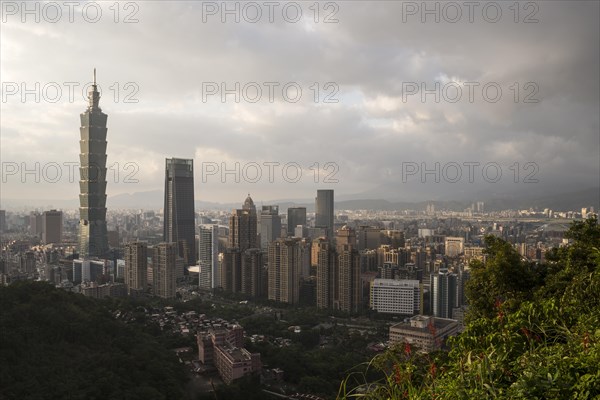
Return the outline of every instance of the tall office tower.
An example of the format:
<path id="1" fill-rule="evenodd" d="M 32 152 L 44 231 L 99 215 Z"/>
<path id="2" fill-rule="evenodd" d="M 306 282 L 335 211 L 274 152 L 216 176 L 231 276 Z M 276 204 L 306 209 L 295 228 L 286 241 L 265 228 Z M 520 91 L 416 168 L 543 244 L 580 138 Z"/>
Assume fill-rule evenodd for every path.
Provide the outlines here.
<path id="1" fill-rule="evenodd" d="M 353 243 L 356 243 L 356 236 L 354 232 L 351 228 L 345 226 L 337 232 L 337 274 L 334 278 L 334 291 L 337 295 L 334 304 L 337 309 L 348 312 L 357 312 L 361 303 L 360 292 L 360 255 Z"/>
<path id="2" fill-rule="evenodd" d="M 154 294 L 163 298 L 174 298 L 176 294 L 176 275 L 177 247 L 175 243 L 161 243 L 153 246 L 152 261 L 153 271 L 152 275 L 153 279 L 153 286 Z"/>
<path id="3" fill-rule="evenodd" d="M 6 211 L 4 210 L 0 210 L 0 233 L 2 233 L 6 231 L 7 230 L 6 223 Z"/>
<path id="4" fill-rule="evenodd" d="M 300 284 L 300 278 L 305 249 L 301 245 L 300 239 L 280 238 L 269 244 L 268 251 L 268 299 L 291 304 L 298 304 L 299 300 Z"/>
<path id="5" fill-rule="evenodd" d="M 219 274 L 220 286 L 224 291 L 233 292 L 241 292 L 241 252 L 237 249 L 227 249 L 219 255 Z"/>
<path id="6" fill-rule="evenodd" d="M 417 248 L 413 254 L 414 256 L 413 261 L 417 269 L 422 269 L 420 270 L 426 271 L 426 267 L 427 255 L 426 251 L 422 248 Z"/>
<path id="7" fill-rule="evenodd" d="M 433 316 L 441 318 L 452 318 L 452 309 L 456 307 L 455 303 L 457 292 L 457 278 L 456 274 L 448 273 L 447 269 L 442 269 L 439 273 L 431 275 L 430 292 L 431 305 L 433 313 Z"/>
<path id="8" fill-rule="evenodd" d="M 100 110 L 99 103 L 100 95 L 97 89 L 96 80 L 96 72 L 94 68 L 94 83 L 88 97 L 89 101 L 88 109 L 80 115 L 81 123 L 80 133 L 81 137 L 80 144 L 80 194 L 79 251 L 81 258 L 90 257 L 103 257 L 108 251 L 108 244 L 106 220 L 106 179 L 107 143 L 106 139 L 107 131 L 107 115 Z"/>
<path id="9" fill-rule="evenodd" d="M 358 250 L 377 249 L 382 242 L 382 232 L 380 228 L 371 226 L 360 226 L 356 232 L 357 240 Z"/>
<path id="10" fill-rule="evenodd" d="M 31 212 L 30 214 L 29 225 L 29 230 L 30 234 L 39 238 L 41 238 L 42 232 L 42 216 L 40 213 L 36 212 Z"/>
<path id="11" fill-rule="evenodd" d="M 356 249 L 357 242 L 356 233 L 355 229 L 350 228 L 346 225 L 337 231 L 336 240 L 336 244 L 339 248 L 340 245 L 349 245 Z"/>
<path id="12" fill-rule="evenodd" d="M 405 239 L 403 231 L 395 230 L 381 230 L 382 236 L 382 244 L 389 244 L 393 248 L 399 248 L 405 246 Z"/>
<path id="13" fill-rule="evenodd" d="M 377 271 L 377 255 L 376 250 L 369 249 L 360 251 L 359 252 L 361 260 L 361 272 L 366 272 L 370 271 L 372 272 Z"/>
<path id="14" fill-rule="evenodd" d="M 199 281 L 199 288 L 208 290 L 220 287 L 220 277 L 218 269 L 218 226 L 206 224 L 199 227 L 199 246 L 199 264 L 200 268 Z"/>
<path id="15" fill-rule="evenodd" d="M 51 210 L 49 211 L 45 211 L 42 216 L 42 241 L 44 244 L 55 243 L 61 243 L 62 239 L 63 223 L 63 215 L 62 211 Z"/>
<path id="16" fill-rule="evenodd" d="M 257 237 L 257 219 L 256 208 L 249 194 L 241 209 L 234 210 L 229 221 L 229 247 L 238 249 L 242 252 L 250 248 L 258 248 Z"/>
<path id="17" fill-rule="evenodd" d="M 316 299 L 317 307 L 325 309 L 334 307 L 333 306 L 335 296 L 334 289 L 334 277 L 336 274 L 336 255 L 331 244 L 328 240 L 320 239 L 316 239 L 313 243 L 313 249 L 316 249 L 317 259 L 316 286 Z"/>
<path id="18" fill-rule="evenodd" d="M 279 207 L 275 205 L 262 206 L 260 221 L 260 234 L 261 248 L 265 250 L 267 249 L 269 243 L 280 237 L 281 233 L 281 218 L 278 213 Z"/>
<path id="19" fill-rule="evenodd" d="M 184 259 L 184 266 L 190 266 L 196 264 L 195 255 L 195 221 L 194 188 L 193 160 L 187 159 L 167 158 L 165 166 L 164 218 L 164 226 L 163 241 L 171 243 L 176 243 L 178 256 Z"/>
<path id="20" fill-rule="evenodd" d="M 147 244 L 143 242 L 130 242 L 125 245 L 125 282 L 128 294 L 143 293 L 146 289 L 147 286 L 148 248 Z"/>
<path id="21" fill-rule="evenodd" d="M 333 238 L 334 228 L 334 190 L 318 190 L 317 193 L 315 208 L 316 212 L 315 221 L 315 227 L 323 227 L 327 228 L 327 238 L 331 240 Z"/>
<path id="22" fill-rule="evenodd" d="M 299 225 L 307 226 L 306 207 L 291 207 L 287 209 L 287 230 L 288 236 L 294 236 L 296 227 Z"/>
<path id="23" fill-rule="evenodd" d="M 264 285 L 263 264 L 263 252 L 259 249 L 247 249 L 241 256 L 241 292 L 255 298 L 262 297 L 264 294 L 263 289 Z"/>

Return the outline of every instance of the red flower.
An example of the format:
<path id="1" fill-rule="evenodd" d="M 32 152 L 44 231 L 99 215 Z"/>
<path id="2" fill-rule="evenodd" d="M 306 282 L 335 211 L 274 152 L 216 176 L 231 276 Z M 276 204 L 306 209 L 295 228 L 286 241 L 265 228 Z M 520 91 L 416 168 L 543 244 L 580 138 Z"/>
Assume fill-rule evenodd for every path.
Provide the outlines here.
<path id="1" fill-rule="evenodd" d="M 590 340 L 590 336 L 588 332 L 587 331 L 584 335 L 583 340 L 583 345 L 584 349 L 588 350 Z"/>
<path id="2" fill-rule="evenodd" d="M 410 356 L 411 352 L 411 347 L 409 343 L 405 343 L 404 347 L 404 351 L 407 356 Z"/>
<path id="3" fill-rule="evenodd" d="M 399 365 L 394 365 L 394 379 L 397 385 L 400 385 L 402 382 L 402 373 Z"/>
<path id="4" fill-rule="evenodd" d="M 435 378 L 437 369 L 437 367 L 435 363 L 432 363 L 430 367 L 430 374 L 431 374 L 433 378 Z"/>

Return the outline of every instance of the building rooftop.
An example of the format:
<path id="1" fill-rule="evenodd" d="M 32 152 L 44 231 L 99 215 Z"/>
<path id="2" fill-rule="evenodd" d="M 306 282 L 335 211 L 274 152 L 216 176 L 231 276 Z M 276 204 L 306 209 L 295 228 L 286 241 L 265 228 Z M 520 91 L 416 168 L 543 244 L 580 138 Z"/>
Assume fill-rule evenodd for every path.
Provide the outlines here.
<path id="1" fill-rule="evenodd" d="M 411 331 L 416 332 L 428 332 L 432 327 L 437 330 L 445 328 L 453 324 L 458 323 L 457 320 L 418 315 L 410 318 L 408 322 L 402 322 L 394 325 L 389 329 L 399 329 Z"/>

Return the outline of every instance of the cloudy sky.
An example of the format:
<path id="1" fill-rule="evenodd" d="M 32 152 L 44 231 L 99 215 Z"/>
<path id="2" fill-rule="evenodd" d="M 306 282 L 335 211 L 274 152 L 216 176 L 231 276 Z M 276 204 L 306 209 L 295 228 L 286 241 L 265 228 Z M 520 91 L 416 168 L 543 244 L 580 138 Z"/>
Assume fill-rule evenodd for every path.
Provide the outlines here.
<path id="1" fill-rule="evenodd" d="M 510 2 L 441 3 L 366 1 L 245 3 L 241 2 L 161 1 L 111 2 L 80 2 L 71 9 L 62 2 L 30 4 L 28 14 L 21 2 L 2 2 L 0 70 L 2 85 L 1 122 L 2 199 L 77 199 L 79 174 L 69 178 L 69 163 L 78 163 L 79 115 L 87 106 L 81 90 L 91 81 L 94 66 L 102 92 L 101 107 L 108 115 L 108 195 L 163 190 L 165 157 L 194 158 L 197 200 L 220 202 L 243 201 L 248 191 L 258 200 L 312 198 L 317 188 L 334 188 L 337 197 L 384 198 L 392 200 L 456 199 L 492 193 L 552 192 L 585 189 L 599 185 L 599 3 L 594 1 Z M 234 172 L 239 164 L 239 173 L 221 174 L 223 167 Z M 58 164 L 63 175 L 56 178 Z"/>

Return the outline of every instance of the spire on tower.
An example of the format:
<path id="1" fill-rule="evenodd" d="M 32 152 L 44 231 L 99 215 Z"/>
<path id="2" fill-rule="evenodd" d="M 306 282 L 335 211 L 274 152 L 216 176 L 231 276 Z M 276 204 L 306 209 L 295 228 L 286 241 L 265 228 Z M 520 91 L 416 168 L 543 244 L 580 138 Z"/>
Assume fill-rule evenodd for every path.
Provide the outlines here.
<path id="1" fill-rule="evenodd" d="M 101 111 L 99 104 L 100 94 L 97 89 L 96 76 L 96 68 L 94 68 L 93 71 L 93 84 L 91 89 L 88 94 L 89 104 L 88 109 L 91 110 L 96 110 Z"/>

